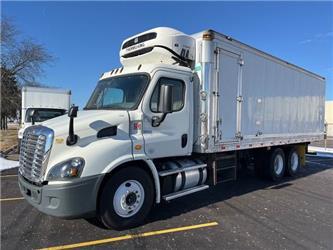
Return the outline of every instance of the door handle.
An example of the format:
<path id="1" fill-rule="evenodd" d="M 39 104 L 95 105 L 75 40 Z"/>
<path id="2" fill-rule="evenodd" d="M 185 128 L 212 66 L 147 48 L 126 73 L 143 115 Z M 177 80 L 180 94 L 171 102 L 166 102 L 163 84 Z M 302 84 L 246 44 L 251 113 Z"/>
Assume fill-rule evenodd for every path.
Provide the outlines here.
<path id="1" fill-rule="evenodd" d="M 183 149 L 187 144 L 188 138 L 187 134 L 183 134 L 181 137 L 181 145 Z"/>

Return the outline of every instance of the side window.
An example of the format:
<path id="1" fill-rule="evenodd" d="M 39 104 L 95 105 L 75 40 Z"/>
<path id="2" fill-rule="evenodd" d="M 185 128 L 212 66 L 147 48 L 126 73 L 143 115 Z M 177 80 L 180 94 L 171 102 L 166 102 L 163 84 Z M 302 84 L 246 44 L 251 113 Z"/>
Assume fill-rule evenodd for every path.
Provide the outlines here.
<path id="1" fill-rule="evenodd" d="M 162 84 L 166 85 L 170 85 L 172 86 L 173 100 L 173 112 L 179 111 L 183 108 L 184 104 L 185 94 L 185 85 L 183 81 L 181 80 L 174 79 L 168 78 L 160 78 L 155 88 L 151 98 L 150 104 L 150 108 L 152 112 L 157 112 L 158 98 L 159 98 L 160 88 Z"/>

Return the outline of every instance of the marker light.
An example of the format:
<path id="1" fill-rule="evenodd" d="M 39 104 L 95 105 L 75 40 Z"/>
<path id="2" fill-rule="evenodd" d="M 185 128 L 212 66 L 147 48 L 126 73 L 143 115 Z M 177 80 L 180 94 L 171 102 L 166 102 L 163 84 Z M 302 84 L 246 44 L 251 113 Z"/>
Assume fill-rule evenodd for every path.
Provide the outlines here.
<path id="1" fill-rule="evenodd" d="M 133 121 L 131 122 L 131 126 L 130 133 L 133 134 L 137 134 L 142 132 L 142 121 L 140 120 L 135 120 L 137 121 Z"/>

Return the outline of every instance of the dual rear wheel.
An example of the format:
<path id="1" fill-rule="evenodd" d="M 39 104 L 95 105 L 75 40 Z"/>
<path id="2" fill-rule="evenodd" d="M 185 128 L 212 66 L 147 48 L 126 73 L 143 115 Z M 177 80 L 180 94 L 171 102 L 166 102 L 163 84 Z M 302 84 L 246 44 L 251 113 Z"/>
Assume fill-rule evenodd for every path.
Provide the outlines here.
<path id="1" fill-rule="evenodd" d="M 280 148 L 273 148 L 268 155 L 266 152 L 258 152 L 255 158 L 255 171 L 258 176 L 268 178 L 274 181 L 280 180 L 283 176 L 295 176 L 299 170 L 300 166 L 300 156 L 298 152 L 296 147 L 289 147 L 284 150 Z"/>

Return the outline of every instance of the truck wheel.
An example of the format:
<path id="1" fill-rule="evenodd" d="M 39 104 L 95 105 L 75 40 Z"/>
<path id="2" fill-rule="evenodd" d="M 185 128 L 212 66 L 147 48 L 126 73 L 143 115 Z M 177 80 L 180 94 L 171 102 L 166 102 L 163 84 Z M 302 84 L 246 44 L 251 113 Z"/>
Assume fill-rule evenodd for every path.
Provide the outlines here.
<path id="1" fill-rule="evenodd" d="M 282 178 L 284 174 L 285 170 L 285 156 L 283 150 L 279 148 L 275 148 L 277 149 L 272 150 L 269 160 L 269 164 L 267 169 L 268 171 L 268 178 L 274 181 L 276 181 Z"/>
<path id="2" fill-rule="evenodd" d="M 154 186 L 150 176 L 146 172 L 146 171 L 138 167 L 128 167 L 120 170 L 110 177 L 105 184 L 100 197 L 99 202 L 98 216 L 105 227 L 120 230 L 137 226 L 144 221 L 145 218 L 148 214 L 152 206 L 154 197 Z"/>
<path id="3" fill-rule="evenodd" d="M 299 169 L 300 165 L 300 157 L 295 147 L 293 147 L 289 149 L 287 155 L 287 160 L 286 175 L 289 176 L 295 176 L 297 173 Z"/>

